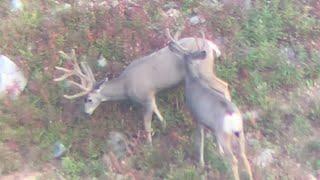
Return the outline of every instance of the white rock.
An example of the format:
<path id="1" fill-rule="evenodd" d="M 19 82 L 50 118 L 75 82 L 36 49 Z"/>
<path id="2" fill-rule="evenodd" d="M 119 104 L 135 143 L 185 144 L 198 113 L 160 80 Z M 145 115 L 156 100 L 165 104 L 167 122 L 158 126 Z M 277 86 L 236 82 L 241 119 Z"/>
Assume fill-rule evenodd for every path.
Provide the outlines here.
<path id="1" fill-rule="evenodd" d="M 23 2 L 22 4 L 21 0 L 12 0 L 11 3 L 11 11 L 18 11 L 23 9 Z"/>
<path id="2" fill-rule="evenodd" d="M 16 99 L 21 92 L 22 92 L 26 85 L 27 81 L 22 72 L 13 61 L 12 61 L 7 57 L 3 55 L 0 55 L 0 98 L 4 98 L 3 97 L 8 95 L 12 99 Z"/>
<path id="3" fill-rule="evenodd" d="M 105 67 L 107 64 L 107 60 L 103 57 L 105 56 L 101 55 L 100 56 L 98 60 L 98 66 L 103 67 Z"/>

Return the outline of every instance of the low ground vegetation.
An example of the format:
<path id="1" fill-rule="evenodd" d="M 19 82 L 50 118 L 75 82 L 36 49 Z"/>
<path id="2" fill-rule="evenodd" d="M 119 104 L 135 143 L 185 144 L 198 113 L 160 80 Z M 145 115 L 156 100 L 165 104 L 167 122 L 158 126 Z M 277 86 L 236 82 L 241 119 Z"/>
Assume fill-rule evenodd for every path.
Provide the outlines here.
<path id="1" fill-rule="evenodd" d="M 161 129 L 161 125 L 154 121 L 154 149 L 145 145 L 139 133 L 143 128 L 138 106 L 129 102 L 112 102 L 103 104 L 91 118 L 85 118 L 81 113 L 81 99 L 69 101 L 61 97 L 69 89 L 63 84 L 56 84 L 52 80 L 55 75 L 54 66 L 62 66 L 65 61 L 58 56 L 58 51 L 63 50 L 67 52 L 75 48 L 80 59 L 87 60 L 95 72 L 97 79 L 102 79 L 106 75 L 111 78 L 117 76 L 125 66 L 135 58 L 151 53 L 165 46 L 167 41 L 163 29 L 168 26 L 173 29 L 184 26 L 183 36 L 196 36 L 200 27 L 204 29 L 208 38 L 217 42 L 223 51 L 222 58 L 216 61 L 216 71 L 218 76 L 230 84 L 233 99 L 243 111 L 253 110 L 259 112 L 259 118 L 251 122 L 245 121 L 245 130 L 248 141 L 248 155 L 257 179 L 304 179 L 310 175 L 317 176 L 320 169 L 320 143 L 319 138 L 320 119 L 319 89 L 320 59 L 320 6 L 316 0 L 304 2 L 296 0 L 257 0 L 250 8 L 211 1 L 182 0 L 169 2 L 165 1 L 114 1 L 105 3 L 97 1 L 78 3 L 74 1 L 41 1 L 31 0 L 26 2 L 22 11 L 10 11 L 10 2 L 0 0 L 0 53 L 7 55 L 21 67 L 28 78 L 27 88 L 17 101 L 2 100 L 0 106 L 0 174 L 4 176 L 27 170 L 32 171 L 40 171 L 42 177 L 77 179 L 88 177 L 104 178 L 113 177 L 168 179 L 196 179 L 202 173 L 193 161 L 193 142 L 194 124 L 184 105 L 183 88 L 180 87 L 160 93 L 158 103 L 168 125 L 166 129 Z M 221 157 L 211 136 L 207 136 L 205 153 L 207 166 L 205 171 L 209 179 L 231 179 L 229 167 Z M 113 159 L 111 165 L 108 159 L 112 159 L 107 144 L 108 134 L 113 131 L 123 132 L 127 139 L 128 153 L 120 159 Z M 273 149 L 273 161 L 263 169 L 254 162 L 264 149 Z M 67 150 L 62 158 L 54 159 L 52 154 L 53 144 L 58 141 L 62 142 Z M 192 26 L 188 20 L 194 16 L 201 16 L 206 21 Z M 107 59 L 107 67 L 99 67 L 97 61 L 100 53 Z M 177 17 L 168 15 L 169 10 L 179 12 Z"/>

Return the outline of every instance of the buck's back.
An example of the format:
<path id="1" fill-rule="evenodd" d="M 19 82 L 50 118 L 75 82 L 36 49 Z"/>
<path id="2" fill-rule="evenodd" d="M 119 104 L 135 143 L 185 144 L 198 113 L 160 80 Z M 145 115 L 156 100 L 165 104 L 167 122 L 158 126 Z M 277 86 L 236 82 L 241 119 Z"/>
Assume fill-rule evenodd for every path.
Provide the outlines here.
<path id="1" fill-rule="evenodd" d="M 125 69 L 121 76 L 126 78 L 128 86 L 138 90 L 139 89 L 143 89 L 147 91 L 155 89 L 161 89 L 170 87 L 182 81 L 185 76 L 185 71 L 184 64 L 183 60 L 178 57 L 169 51 L 170 50 L 166 47 L 154 53 L 136 60 Z"/>
<path id="2" fill-rule="evenodd" d="M 164 47 L 158 51 L 153 53 L 149 55 L 133 61 L 123 72 L 120 76 L 128 78 L 128 86 L 131 87 L 137 91 L 159 90 L 173 86 L 179 83 L 184 79 L 186 74 L 186 70 L 184 62 L 182 58 L 176 55 L 170 51 L 168 47 Z M 212 42 L 206 40 L 206 44 L 204 48 L 208 51 L 208 56 L 205 60 L 201 61 L 199 68 L 202 75 L 211 78 L 213 73 L 213 68 L 214 60 L 212 50 L 208 44 Z M 183 38 L 177 42 L 179 42 L 188 49 L 196 50 L 197 48 L 196 42 L 194 38 Z M 203 40 L 199 38 L 199 44 L 201 45 Z"/>

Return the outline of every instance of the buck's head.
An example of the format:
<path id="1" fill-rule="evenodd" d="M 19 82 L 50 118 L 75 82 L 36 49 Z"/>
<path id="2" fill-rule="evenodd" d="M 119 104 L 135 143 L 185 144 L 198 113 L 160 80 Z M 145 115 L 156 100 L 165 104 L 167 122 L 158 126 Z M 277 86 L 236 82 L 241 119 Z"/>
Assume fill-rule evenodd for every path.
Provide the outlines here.
<path id="1" fill-rule="evenodd" d="M 182 58 L 185 62 L 187 69 L 192 75 L 196 75 L 199 74 L 195 71 L 200 68 L 197 68 L 197 66 L 201 63 L 200 60 L 204 60 L 207 56 L 207 53 L 204 49 L 203 51 L 205 44 L 205 40 L 204 33 L 202 33 L 203 39 L 203 44 L 201 48 L 197 45 L 198 46 L 198 50 L 192 51 L 194 50 L 189 50 L 184 47 L 178 43 L 176 39 L 172 37 L 169 31 L 169 29 L 166 29 L 166 33 L 168 38 L 171 40 L 168 45 L 169 50 Z M 196 40 L 197 42 L 197 37 Z"/>
<path id="2" fill-rule="evenodd" d="M 190 75 L 195 76 L 197 77 L 199 73 L 198 72 L 197 70 L 199 69 L 198 66 L 199 66 L 201 62 L 199 62 L 207 57 L 207 55 L 206 51 L 203 50 L 191 51 L 183 49 L 182 48 L 180 45 L 175 42 L 170 42 L 168 46 L 169 46 L 170 51 L 171 51 L 178 55 L 182 57 L 185 62 L 188 73 L 190 73 Z"/>
<path id="3" fill-rule="evenodd" d="M 74 69 L 68 69 L 61 67 L 56 67 L 56 69 L 61 71 L 65 74 L 60 77 L 54 79 L 54 81 L 62 81 L 72 76 L 74 76 L 80 80 L 80 83 L 75 81 L 69 80 L 68 81 L 71 85 L 75 86 L 82 90 L 82 91 L 73 95 L 64 95 L 65 98 L 70 99 L 74 99 L 80 97 L 85 96 L 84 105 L 84 110 L 86 114 L 91 115 L 103 100 L 103 99 L 100 92 L 101 86 L 105 81 L 98 83 L 96 83 L 94 76 L 91 69 L 87 63 L 85 62 L 81 62 L 80 65 L 78 64 L 74 49 L 71 54 L 72 55 L 67 55 L 67 54 L 61 51 L 59 52 L 62 57 L 72 62 L 73 68 Z"/>
<path id="4" fill-rule="evenodd" d="M 102 92 L 102 87 L 105 82 L 109 80 L 108 79 L 107 77 L 106 79 L 100 82 L 95 84 L 94 88 L 88 93 L 84 99 L 84 111 L 87 115 L 91 115 L 100 104 L 102 102 L 106 100 L 104 96 L 102 95 L 101 90 Z"/>

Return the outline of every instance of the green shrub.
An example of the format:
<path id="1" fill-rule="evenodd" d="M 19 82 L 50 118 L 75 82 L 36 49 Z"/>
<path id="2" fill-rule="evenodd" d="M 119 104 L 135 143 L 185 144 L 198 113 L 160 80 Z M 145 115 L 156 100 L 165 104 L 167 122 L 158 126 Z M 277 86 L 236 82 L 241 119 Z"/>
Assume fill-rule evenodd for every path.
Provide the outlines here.
<path id="1" fill-rule="evenodd" d="M 62 157 L 62 167 L 64 172 L 73 179 L 79 179 L 80 172 L 81 173 L 84 169 L 85 165 L 82 161 L 76 160 L 74 158 L 66 156 L 68 157 Z"/>

